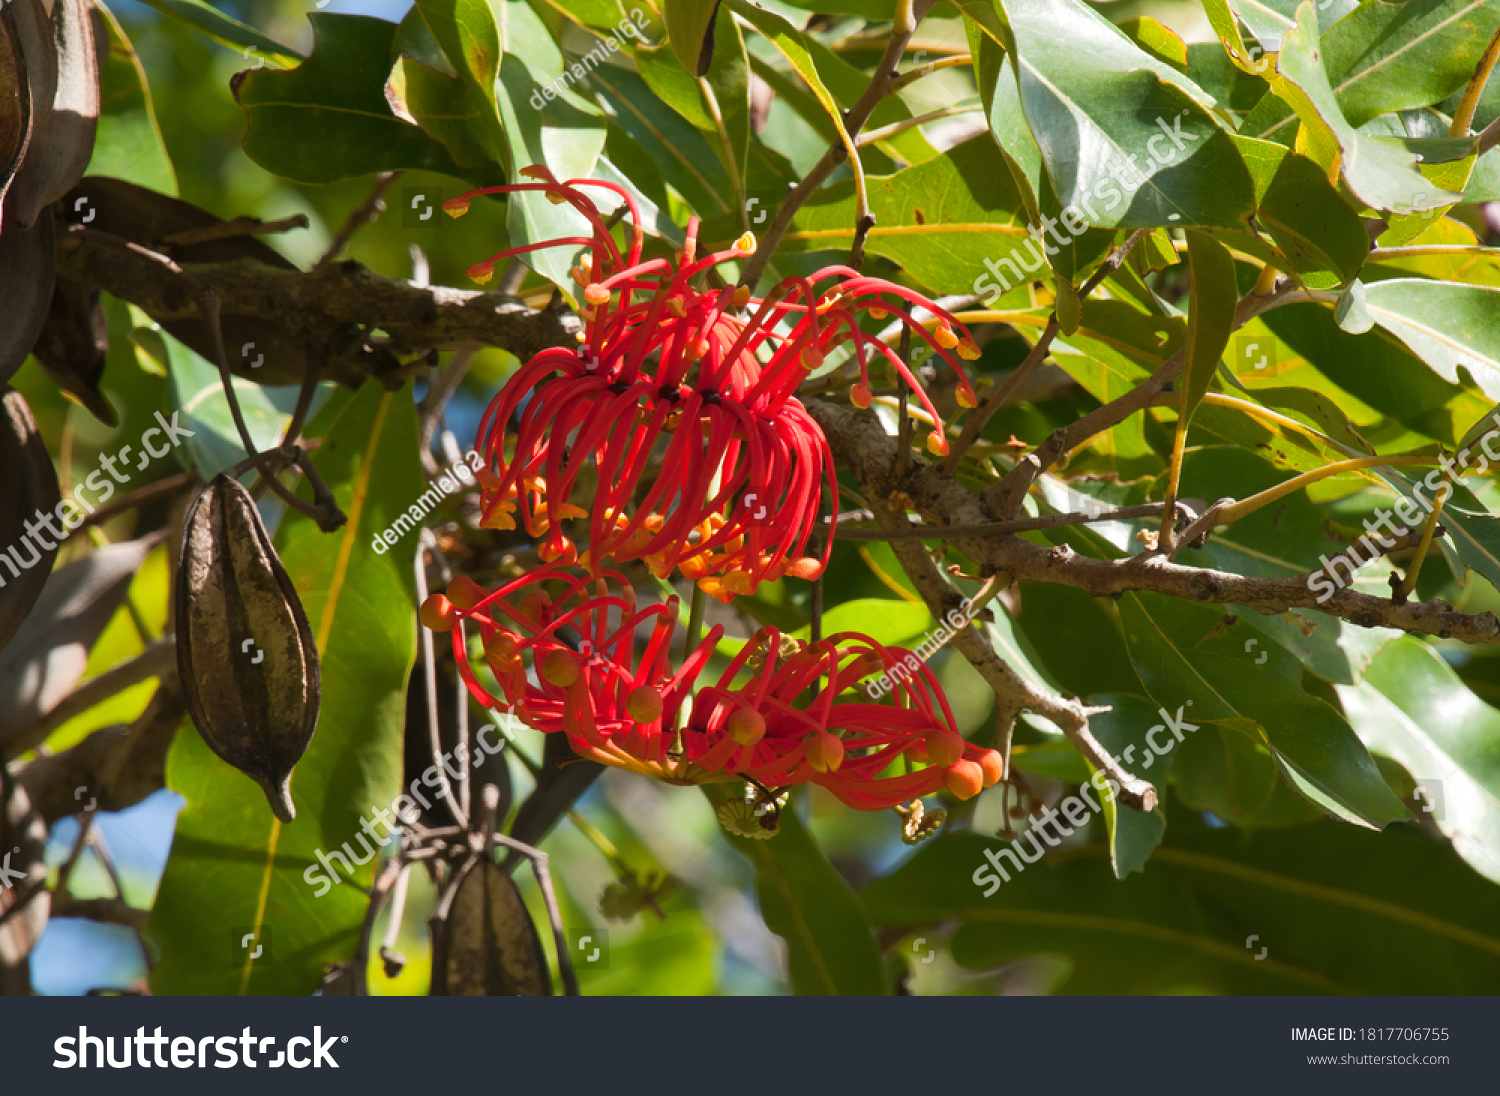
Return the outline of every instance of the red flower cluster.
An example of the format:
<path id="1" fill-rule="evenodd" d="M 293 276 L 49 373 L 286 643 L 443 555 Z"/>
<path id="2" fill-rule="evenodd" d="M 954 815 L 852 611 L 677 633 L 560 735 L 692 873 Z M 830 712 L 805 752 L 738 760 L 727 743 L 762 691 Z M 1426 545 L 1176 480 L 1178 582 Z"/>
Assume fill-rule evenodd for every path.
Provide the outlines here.
<path id="1" fill-rule="evenodd" d="M 727 250 L 697 257 L 697 218 L 689 222 L 683 248 L 674 259 L 643 259 L 639 215 L 629 194 L 614 184 L 584 179 L 557 184 L 543 168 L 526 171 L 539 182 L 472 192 L 539 191 L 578 210 L 594 228 L 593 237 L 556 240 L 510 249 L 470 267 L 470 276 L 486 281 L 500 259 L 560 243 L 590 248 L 572 274 L 582 289 L 584 330 L 578 350 L 548 349 L 533 357 L 506 385 L 480 424 L 480 448 L 497 471 L 482 480 L 484 520 L 492 528 L 515 528 L 517 510 L 529 534 L 542 540 L 542 558 L 591 566 L 642 559 L 662 578 L 677 569 L 723 602 L 786 574 L 813 579 L 827 563 L 803 555 L 822 508 L 821 488 L 826 482 L 832 512 L 837 512 L 837 488 L 827 441 L 793 392 L 835 347 L 852 343 L 861 378 L 851 391 L 857 405 L 870 405 L 869 360 L 882 356 L 912 388 L 935 424 L 928 447 L 947 452 L 940 418 L 906 365 L 883 342 L 859 330 L 857 312 L 898 316 L 957 371 L 959 403 L 974 407 L 974 393 L 951 350 L 973 359 L 979 351 L 951 315 L 910 289 L 839 266 L 783 281 L 761 300 L 744 288 L 701 289 L 694 285 L 721 263 L 745 259 L 756 245 L 748 232 Z M 622 253 L 581 185 L 618 192 L 632 213 L 631 245 Z M 587 519 L 588 548 L 582 555 L 561 527 L 567 519 Z M 914 320 L 909 307 L 923 307 L 937 319 L 932 334 Z M 468 208 L 468 195 L 444 204 L 455 217 Z"/>
<path id="2" fill-rule="evenodd" d="M 751 637 L 712 683 L 699 681 L 723 633 L 717 626 L 677 665 L 670 656 L 678 612 L 677 601 L 640 606 L 627 579 L 612 570 L 587 579 L 561 564 L 551 564 L 491 592 L 462 577 L 424 607 L 424 623 L 453 633 L 454 653 L 470 691 L 487 708 L 513 713 L 539 731 L 566 734 L 575 751 L 584 757 L 679 785 L 747 779 L 769 789 L 811 782 L 825 787 L 847 805 L 874 811 L 947 789 L 964 799 L 1001 777 L 999 754 L 964 741 L 937 682 L 925 666 L 892 693 L 893 703 L 873 702 L 855 688 L 860 681 L 899 665 L 909 653 L 849 632 L 804 645 L 766 627 Z M 463 621 L 479 626 L 485 659 L 503 695 L 496 697 L 481 683 L 469 663 Z"/>
<path id="3" fill-rule="evenodd" d="M 586 217 L 594 234 L 509 249 L 470 268 L 482 283 L 504 258 L 547 246 L 588 248 L 573 273 L 585 303 L 579 348 L 542 350 L 513 376 L 487 410 L 480 428 L 483 523 L 492 528 L 526 527 L 546 565 L 492 593 L 464 577 L 422 606 L 423 624 L 453 634 L 454 651 L 467 686 L 480 702 L 549 733 L 563 732 L 580 756 L 681 785 L 742 779 L 768 790 L 813 781 L 852 806 L 871 810 L 904 803 L 945 787 L 965 799 L 1001 778 L 1000 756 L 965 743 L 937 683 L 925 666 L 881 703 L 853 690 L 858 681 L 902 664 L 908 653 L 847 632 L 809 646 L 765 628 L 746 643 L 713 683 L 700 682 L 722 635 L 719 627 L 673 663 L 677 602 L 639 606 L 629 581 L 606 564 L 640 560 L 662 579 L 677 571 L 723 602 L 785 575 L 814 579 L 828 561 L 804 555 L 823 508 L 823 486 L 836 515 L 837 487 L 827 440 L 793 393 L 830 351 L 849 344 L 861 375 L 851 397 L 862 408 L 871 402 L 869 363 L 882 356 L 914 391 L 936 425 L 928 447 L 947 452 L 941 421 L 908 367 L 880 340 L 859 330 L 858 313 L 903 320 L 958 372 L 960 404 L 974 407 L 973 391 L 950 350 L 972 360 L 978 349 L 952 316 L 912 290 L 838 266 L 782 281 L 759 301 L 745 288 L 701 288 L 717 265 L 753 254 L 755 241 L 748 233 L 728 249 L 698 258 L 696 217 L 675 257 L 644 260 L 639 212 L 625 189 L 591 179 L 559 183 L 542 167 L 522 172 L 537 181 L 472 193 L 539 191 Z M 623 252 L 582 186 L 618 193 L 633 218 Z M 485 687 L 468 660 L 464 621 L 477 625 L 500 696 Z M 586 522 L 582 549 L 562 531 L 567 521 Z M 912 315 L 917 306 L 934 316 L 930 334 Z M 444 204 L 455 217 L 468 209 L 468 195 Z"/>

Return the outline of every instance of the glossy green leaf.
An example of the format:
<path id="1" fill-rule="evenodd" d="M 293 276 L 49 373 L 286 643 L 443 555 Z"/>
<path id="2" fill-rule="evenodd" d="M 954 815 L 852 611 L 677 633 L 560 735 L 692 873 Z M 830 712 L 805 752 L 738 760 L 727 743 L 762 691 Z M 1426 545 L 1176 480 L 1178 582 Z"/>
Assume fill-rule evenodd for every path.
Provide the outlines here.
<path id="1" fill-rule="evenodd" d="M 285 827 L 271 815 L 257 786 L 214 756 L 192 730 L 177 736 L 168 763 L 168 785 L 186 798 L 150 924 L 163 953 L 151 976 L 155 993 L 309 995 L 320 986 L 324 963 L 352 958 L 374 871 L 373 850 L 360 825 L 393 803 L 399 791 L 405 688 L 416 647 L 410 560 L 370 552 L 368 544 L 423 491 L 414 406 L 406 396 L 369 383 L 356 395 L 337 399 L 307 432 L 324 439 L 314 459 L 350 521 L 337 534 L 323 534 L 309 518 L 292 512 L 275 538 L 283 563 L 301 597 L 319 648 L 323 699 L 315 735 L 291 782 L 298 820 Z M 329 880 L 316 852 L 347 854 L 346 847 L 367 861 L 346 880 Z M 265 949 L 259 962 L 243 938 Z"/>
<path id="2" fill-rule="evenodd" d="M 524 0 L 505 0 L 500 5 L 500 59 L 496 99 L 508 146 L 512 176 L 531 164 L 545 164 L 559 179 L 591 176 L 605 140 L 605 125 L 596 107 L 579 96 L 561 96 L 536 109 L 530 100 L 539 85 L 561 86 L 565 68 L 574 76 L 584 68 L 578 62 L 569 67 L 540 18 Z M 527 192 L 508 199 L 508 227 L 512 247 L 548 239 L 589 234 L 588 222 L 570 206 L 553 204 L 541 193 Z M 570 293 L 575 287 L 568 273 L 575 257 L 575 248 L 550 248 L 528 254 L 528 265 Z"/>
<path id="3" fill-rule="evenodd" d="M 711 33 L 719 6 L 719 0 L 663 0 L 663 15 L 672 51 L 684 70 L 694 77 L 707 72 L 706 54 L 712 54 Z"/>
<path id="4" fill-rule="evenodd" d="M 261 68 L 242 74 L 233 89 L 249 120 L 244 144 L 248 156 L 268 171 L 302 184 L 322 185 L 357 176 L 398 169 L 428 170 L 462 176 L 461 170 L 438 141 L 393 114 L 383 91 L 390 68 L 394 24 L 363 16 L 313 12 L 314 50 L 307 60 L 289 72 Z"/>
<path id="5" fill-rule="evenodd" d="M 721 161 L 701 132 L 663 101 L 640 74 L 616 68 L 597 68 L 590 77 L 611 111 L 611 129 L 624 135 L 631 147 L 650 157 L 667 182 L 680 193 L 694 211 L 704 218 L 722 216 L 727 230 L 740 224 L 740 211 L 734 208 L 734 187 Z M 765 189 L 765 180 L 751 179 L 751 189 Z M 756 193 L 757 200 L 764 206 L 765 198 Z"/>
<path id="6" fill-rule="evenodd" d="M 877 219 L 867 238 L 867 252 L 894 260 L 928 288 L 938 293 L 978 293 L 986 296 L 996 291 L 991 277 L 1024 281 L 1030 272 L 1043 270 L 1044 249 L 1027 235 L 1022 201 L 991 138 L 981 135 L 963 143 L 942 158 L 888 176 L 868 178 L 870 209 Z M 853 238 L 853 184 L 848 182 L 825 188 L 799 210 L 783 242 L 790 249 L 846 249 Z"/>
<path id="7" fill-rule="evenodd" d="M 255 29 L 225 14 L 203 0 L 144 0 L 159 11 L 193 28 L 213 40 L 237 52 L 244 51 L 244 56 L 257 56 L 273 63 L 288 67 L 295 65 L 303 59 L 301 54 L 273 40 Z"/>
<path id="8" fill-rule="evenodd" d="M 937 627 L 925 605 L 920 603 L 882 599 L 865 598 L 842 602 L 823 614 L 822 635 L 828 637 L 841 632 L 858 632 L 869 636 L 883 645 L 912 649 L 920 645 L 923 636 Z M 811 635 L 808 627 L 797 630 L 797 637 L 806 640 Z"/>
<path id="9" fill-rule="evenodd" d="M 880 956 L 868 915 L 860 901 L 831 864 L 790 805 L 781 813 L 779 834 L 765 841 L 724 835 L 728 843 L 748 859 L 755 868 L 757 895 L 765 925 L 787 942 L 791 986 L 798 996 L 886 995 Z M 704 789 L 715 806 L 734 797 L 728 785 L 710 785 Z"/>
<path id="10" fill-rule="evenodd" d="M 1275 241 L 1282 256 L 1308 287 L 1327 289 L 1346 283 L 1359 272 L 1371 248 L 1363 221 L 1329 182 L 1324 171 L 1304 156 L 1286 152 L 1279 162 L 1259 203 L 1256 218 Z M 1244 137 L 1239 141 L 1242 151 L 1253 141 Z M 1268 142 L 1253 142 L 1271 149 L 1280 147 Z"/>
<path id="11" fill-rule="evenodd" d="M 1226 247 L 1201 234 L 1189 231 L 1187 235 L 1191 291 L 1180 416 L 1180 430 L 1186 430 L 1218 368 L 1234 326 L 1238 295 L 1234 261 Z"/>
<path id="12" fill-rule="evenodd" d="M 1412 637 L 1401 637 L 1387 646 L 1371 665 L 1361 686 L 1339 686 L 1339 696 L 1350 722 L 1370 749 L 1399 761 L 1425 791 L 1419 806 L 1473 868 L 1492 881 L 1500 883 L 1500 712 L 1476 697 L 1435 650 Z"/>
<path id="13" fill-rule="evenodd" d="M 1121 807 L 1116 800 L 1102 796 L 1100 804 L 1109 837 L 1110 859 L 1116 878 L 1124 879 L 1129 873 L 1142 871 L 1165 834 L 1167 819 L 1162 805 L 1176 754 L 1176 741 L 1162 722 L 1162 714 L 1145 698 L 1127 694 L 1101 694 L 1088 697 L 1091 706 L 1110 706 L 1111 711 L 1090 717 L 1090 730 L 1102 746 L 1157 789 L 1159 804 L 1149 813 Z M 1167 747 L 1158 753 L 1159 744 Z"/>
<path id="14" fill-rule="evenodd" d="M 1358 127 L 1379 115 L 1435 104 L 1463 87 L 1474 72 L 1489 37 L 1500 22 L 1500 4 L 1493 0 L 1411 0 L 1402 4 L 1361 3 L 1348 17 L 1336 21 L 1320 9 L 1319 20 L 1328 28 L 1320 43 L 1322 62 L 1339 107 L 1351 125 Z M 1258 135 L 1279 139 L 1296 121 L 1290 114 Z"/>
<path id="15" fill-rule="evenodd" d="M 1398 337 L 1437 374 L 1449 382 L 1460 383 L 1460 366 L 1491 402 L 1500 398 L 1500 289 L 1418 279 L 1391 279 L 1367 285 L 1365 292 L 1365 308 L 1376 323 Z"/>
<path id="16" fill-rule="evenodd" d="M 1220 723 L 1253 737 L 1272 751 L 1283 778 L 1299 793 L 1336 817 L 1377 829 L 1408 814 L 1387 786 L 1364 746 L 1335 709 L 1301 689 L 1301 665 L 1286 651 L 1273 648 L 1249 654 L 1219 611 L 1162 595 L 1130 593 L 1120 601 L 1126 639 L 1134 665 L 1153 700 L 1169 711 L 1183 707 L 1190 721 Z M 1270 655 L 1265 663 L 1258 660 L 1261 653 Z"/>
<path id="17" fill-rule="evenodd" d="M 1266 75 L 1275 94 L 1292 108 L 1304 127 L 1299 139 L 1305 143 L 1307 154 L 1333 177 L 1339 173 L 1357 198 L 1372 208 L 1407 214 L 1457 200 L 1459 196 L 1438 189 L 1417 170 L 1415 156 L 1394 139 L 1362 134 L 1344 117 L 1323 64 L 1318 42 L 1319 24 L 1313 0 L 1306 0 L 1298 9 L 1298 25 L 1284 36 L 1277 59 Z"/>
<path id="18" fill-rule="evenodd" d="M 1240 225 L 1252 210 L 1252 181 L 1228 133 L 1216 117 L 1212 97 L 1177 70 L 1140 49 L 1103 18 L 1077 0 L 1028 0 L 1023 4 L 994 0 L 1006 26 L 1007 52 L 1015 64 L 1020 100 L 1060 204 L 1090 224 L 1112 227 L 1214 225 Z"/>
<path id="19" fill-rule="evenodd" d="M 175 197 L 178 193 L 176 177 L 157 120 L 146 75 L 133 45 L 110 10 L 101 4 L 95 5 L 108 33 L 108 51 L 100 68 L 100 112 L 92 156 L 85 175 L 104 175 L 123 179 Z"/>
<path id="20" fill-rule="evenodd" d="M 1168 833 L 1142 874 L 1115 880 L 1103 844 L 1055 852 L 1017 875 L 1007 859 L 1008 882 L 995 875 L 984 854 L 1002 846 L 976 834 L 958 834 L 928 843 L 897 871 L 865 888 L 862 898 L 880 925 L 928 924 L 957 918 L 965 922 L 951 942 L 952 955 L 964 968 L 989 969 L 1026 956 L 1061 955 L 1070 962 L 1059 993 L 1383 994 L 1486 993 L 1500 976 L 1500 893 L 1447 849 L 1402 825 L 1378 834 L 1329 822 L 1250 834 L 1212 829 L 1186 811 L 1169 812 Z"/>

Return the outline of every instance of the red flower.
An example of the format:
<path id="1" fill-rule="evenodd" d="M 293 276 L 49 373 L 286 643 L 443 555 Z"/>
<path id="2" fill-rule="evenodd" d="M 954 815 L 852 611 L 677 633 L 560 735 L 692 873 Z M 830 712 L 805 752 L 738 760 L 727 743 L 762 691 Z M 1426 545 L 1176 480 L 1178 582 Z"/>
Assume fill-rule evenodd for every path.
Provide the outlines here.
<path id="1" fill-rule="evenodd" d="M 950 349 L 972 359 L 979 351 L 950 315 L 912 290 L 838 266 L 784 280 L 758 301 L 745 288 L 699 289 L 692 283 L 721 263 L 745 259 L 756 245 L 748 232 L 727 249 L 698 258 L 696 217 L 688 224 L 684 249 L 673 258 L 643 259 L 638 210 L 622 187 L 591 180 L 555 181 L 543 168 L 526 169 L 539 182 L 480 190 L 476 194 L 538 189 L 578 210 L 594 227 L 594 236 L 561 239 L 510 249 L 471 267 L 471 275 L 486 281 L 498 260 L 552 245 L 590 248 L 572 274 L 582 289 L 584 330 L 578 350 L 546 349 L 524 365 L 491 404 L 480 426 L 480 443 L 494 470 L 482 476 L 485 523 L 513 529 L 517 510 L 531 535 L 543 538 L 542 557 L 588 564 L 643 559 L 663 578 L 676 568 L 723 601 L 786 573 L 815 578 L 827 563 L 830 540 L 820 561 L 803 555 L 822 508 L 822 485 L 828 485 L 830 511 L 837 513 L 837 486 L 826 439 L 793 393 L 832 349 L 850 343 L 861 375 L 851 395 L 860 407 L 870 404 L 869 360 L 881 355 L 910 386 L 937 426 L 928 443 L 936 453 L 948 450 L 937 413 L 905 364 L 883 342 L 859 330 L 857 312 L 895 315 L 915 329 L 958 372 L 960 404 L 973 407 L 974 395 Z M 633 216 L 628 249 L 622 254 L 582 186 L 598 186 L 619 193 Z M 563 521 L 588 517 L 588 551 L 583 557 L 561 529 Z M 937 319 L 932 334 L 916 323 L 907 306 L 923 307 Z M 467 195 L 444 204 L 456 217 L 468 207 Z M 592 489 L 594 505 L 586 512 L 574 502 Z M 579 481 L 590 468 L 599 482 Z"/>
<path id="2" fill-rule="evenodd" d="M 874 702 L 854 688 L 864 679 L 911 660 L 904 649 L 883 647 L 867 637 L 845 632 L 811 645 L 790 641 L 770 627 L 752 636 L 713 683 L 699 683 L 723 630 L 716 627 L 677 665 L 671 652 L 677 617 L 677 600 L 640 607 L 622 575 L 608 571 L 586 581 L 555 565 L 531 573 L 481 597 L 470 582 L 428 600 L 422 619 L 453 628 L 455 654 L 469 690 L 488 708 L 514 714 L 543 733 L 565 733 L 580 756 L 679 785 L 746 779 L 768 790 L 817 783 L 851 806 L 873 811 L 932 794 L 944 786 L 966 799 L 1000 778 L 999 755 L 963 741 L 940 689 L 925 665 L 894 687 L 887 702 Z M 476 623 L 503 700 L 486 689 L 468 663 L 462 621 Z M 546 582 L 561 583 L 560 597 L 543 590 Z"/>

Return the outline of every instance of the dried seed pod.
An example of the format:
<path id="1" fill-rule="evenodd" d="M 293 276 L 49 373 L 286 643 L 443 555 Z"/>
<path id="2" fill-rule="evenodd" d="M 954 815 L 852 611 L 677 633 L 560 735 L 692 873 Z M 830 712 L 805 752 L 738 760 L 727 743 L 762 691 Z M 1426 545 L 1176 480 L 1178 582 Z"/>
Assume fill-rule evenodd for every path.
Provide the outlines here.
<path id="1" fill-rule="evenodd" d="M 276 554 L 251 496 L 237 481 L 221 474 L 200 494 L 189 511 L 176 584 L 175 612 L 180 678 L 188 708 L 203 739 L 221 759 L 260 783 L 277 818 L 289 823 L 295 816 L 289 785 L 291 771 L 305 751 L 314 733 L 320 701 L 320 677 L 317 651 L 304 610 Z"/>
<path id="2" fill-rule="evenodd" d="M 60 491 L 56 471 L 23 396 L 8 387 L 0 386 L 0 521 L 0 615 L 0 648 L 4 648 L 33 608 L 52 569 L 59 547 L 37 522 L 42 513 L 51 517 L 60 505 Z M 30 520 L 39 535 L 29 534 L 24 523 Z"/>
<path id="3" fill-rule="evenodd" d="M 432 981 L 430 993 L 435 996 L 543 996 L 551 994 L 550 977 L 537 930 L 514 881 L 491 859 L 477 856 L 468 861 L 448 898 L 448 903 L 430 923 L 432 938 Z"/>

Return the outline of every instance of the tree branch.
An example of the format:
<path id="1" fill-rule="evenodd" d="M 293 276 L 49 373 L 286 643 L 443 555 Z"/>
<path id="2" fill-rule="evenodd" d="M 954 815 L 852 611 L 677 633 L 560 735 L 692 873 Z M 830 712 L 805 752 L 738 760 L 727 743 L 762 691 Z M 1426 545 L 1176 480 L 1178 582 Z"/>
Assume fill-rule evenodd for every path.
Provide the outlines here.
<path id="1" fill-rule="evenodd" d="M 1320 604 L 1305 575 L 1282 578 L 1255 578 L 1178 564 L 1152 552 L 1118 561 L 1082 556 L 1066 546 L 1047 548 L 1014 536 L 953 535 L 947 540 L 954 548 L 987 569 L 1010 571 L 1016 578 L 1076 587 L 1094 596 L 1117 596 L 1134 590 L 1162 593 L 1201 603 L 1242 605 L 1268 615 L 1306 608 L 1364 627 L 1387 627 L 1475 644 L 1500 646 L 1500 624 L 1493 613 L 1464 614 L 1440 602 L 1395 605 L 1388 599 L 1341 588 Z M 979 497 L 952 480 L 942 478 L 932 464 L 915 456 L 908 474 L 896 478 L 889 473 L 896 446 L 877 421 L 850 408 L 818 401 L 807 401 L 807 409 L 824 431 L 837 458 L 873 489 L 900 490 L 921 511 L 954 526 L 986 524 L 989 516 Z"/>
<path id="2" fill-rule="evenodd" d="M 311 272 L 274 268 L 249 260 L 183 264 L 182 271 L 218 295 L 225 317 L 238 316 L 273 322 L 306 345 L 327 348 L 335 332 L 378 328 L 388 336 L 387 347 L 399 353 L 494 346 L 508 350 L 523 360 L 550 346 L 570 345 L 581 324 L 565 309 L 533 311 L 515 299 L 496 294 L 441 287 L 421 287 L 379 275 L 352 261 L 337 262 Z M 84 234 L 67 233 L 58 243 L 59 270 L 66 276 L 141 307 L 158 323 L 197 319 L 198 307 L 179 279 L 148 258 L 110 246 Z M 354 355 L 330 356 L 328 378 L 355 386 L 372 372 L 369 363 Z"/>
<path id="3" fill-rule="evenodd" d="M 971 621 L 951 638 L 950 644 L 967 658 L 995 692 L 1002 736 L 1007 737 L 1020 710 L 1032 711 L 1052 721 L 1094 767 L 1103 770 L 1120 785 L 1119 800 L 1140 811 L 1151 811 L 1157 802 L 1154 785 L 1124 770 L 1093 736 L 1088 726 L 1088 716 L 1108 709 L 1089 708 L 1077 700 L 1063 698 L 1025 679 L 996 654 L 988 639 Z M 894 539 L 890 546 L 935 618 L 942 620 L 951 610 L 961 609 L 958 593 L 944 578 L 927 550 L 916 540 Z M 861 474 L 861 483 L 871 487 L 871 508 L 882 525 L 895 532 L 907 523 L 903 512 L 882 502 L 884 482 L 865 480 Z M 871 466 L 889 468 L 876 460 Z"/>

